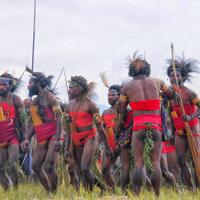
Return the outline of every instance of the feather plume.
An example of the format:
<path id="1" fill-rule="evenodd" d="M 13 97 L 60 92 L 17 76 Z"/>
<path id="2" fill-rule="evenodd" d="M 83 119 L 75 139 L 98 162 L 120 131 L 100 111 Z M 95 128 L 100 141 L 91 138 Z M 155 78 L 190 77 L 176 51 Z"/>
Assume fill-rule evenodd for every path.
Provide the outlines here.
<path id="1" fill-rule="evenodd" d="M 106 76 L 106 72 L 101 72 L 100 75 L 100 77 L 105 87 L 109 88 L 110 87 L 108 81 L 107 77 Z"/>

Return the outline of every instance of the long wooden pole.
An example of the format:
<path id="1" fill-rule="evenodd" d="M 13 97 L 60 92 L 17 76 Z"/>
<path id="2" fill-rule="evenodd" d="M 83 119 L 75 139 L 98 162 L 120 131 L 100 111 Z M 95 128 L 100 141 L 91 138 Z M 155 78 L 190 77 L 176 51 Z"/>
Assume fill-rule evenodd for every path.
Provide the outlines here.
<path id="1" fill-rule="evenodd" d="M 32 48 L 32 61 L 31 68 L 33 72 L 34 70 L 34 65 L 35 51 L 35 39 L 36 25 L 36 0 L 34 0 L 34 11 L 33 26 L 33 33 Z"/>
<path id="2" fill-rule="evenodd" d="M 200 183 L 200 151 L 199 153 L 198 148 L 195 140 L 194 139 L 193 135 L 188 122 L 184 121 L 184 123 L 186 131 L 188 141 L 190 149 L 194 163 L 197 175 L 199 181 Z M 178 82 L 176 71 L 175 63 L 174 48 L 173 44 L 171 42 L 171 47 L 172 63 L 174 76 L 175 78 L 176 86 L 179 87 Z M 180 92 L 179 97 L 179 101 L 181 109 L 182 114 L 184 115 L 186 114 L 185 111 L 183 101 Z"/>

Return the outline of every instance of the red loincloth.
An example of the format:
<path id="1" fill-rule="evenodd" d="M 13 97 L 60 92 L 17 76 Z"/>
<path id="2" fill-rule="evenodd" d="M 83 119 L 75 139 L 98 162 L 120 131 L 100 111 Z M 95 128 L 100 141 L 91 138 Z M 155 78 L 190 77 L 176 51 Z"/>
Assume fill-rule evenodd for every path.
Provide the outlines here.
<path id="1" fill-rule="evenodd" d="M 162 126 L 161 115 L 159 114 L 140 114 L 142 115 L 134 116 L 133 119 L 133 130 L 135 131 L 149 128 L 153 129 L 162 130 Z M 131 102 L 130 105 L 132 109 L 133 113 L 135 111 L 153 111 L 160 110 L 160 100 L 158 99 L 152 99 L 148 100 L 145 100 L 137 102 Z"/>
<path id="2" fill-rule="evenodd" d="M 106 127 L 109 128 L 114 128 L 115 126 L 115 122 L 116 114 L 112 113 L 114 114 L 104 114 L 103 116 L 103 120 L 104 122 Z"/>
<path id="3" fill-rule="evenodd" d="M 162 144 L 162 152 L 163 154 L 168 153 L 174 153 L 176 150 L 175 146 L 170 143 L 170 141 L 163 141 Z"/>
<path id="4" fill-rule="evenodd" d="M 175 133 L 179 135 L 183 135 L 184 133 L 184 131 L 183 131 L 185 128 L 184 122 L 182 118 L 182 114 L 181 110 L 180 105 L 177 105 L 173 106 L 173 111 L 171 113 L 173 121 L 176 131 Z M 185 113 L 188 115 L 190 115 L 196 112 L 196 106 L 193 104 L 188 103 L 184 104 Z M 192 127 L 197 126 L 199 123 L 199 121 L 197 117 L 188 122 L 191 128 Z M 200 136 L 200 134 L 193 134 L 193 136 Z"/>
<path id="5" fill-rule="evenodd" d="M 91 130 L 79 132 L 74 132 L 72 133 L 72 137 L 73 143 L 77 146 L 83 145 L 87 140 L 95 136 L 96 134 L 96 129 L 91 129 Z"/>
<path id="6" fill-rule="evenodd" d="M 47 119 L 52 121 L 53 122 L 49 122 L 38 125 L 35 125 L 34 128 L 35 129 L 36 137 L 38 143 L 42 143 L 45 142 L 50 139 L 53 140 L 55 139 L 51 138 L 56 134 L 56 123 L 53 111 L 51 110 L 53 109 L 47 108 L 45 110 L 45 116 Z"/>
<path id="7" fill-rule="evenodd" d="M 144 129 L 154 129 L 162 131 L 162 123 L 160 114 L 145 114 L 141 115 L 133 117 L 133 130 L 136 131 Z"/>
<path id="8" fill-rule="evenodd" d="M 93 127 L 93 118 L 91 114 L 87 112 L 70 112 L 70 116 L 75 127 L 79 128 L 83 127 L 87 127 L 88 126 Z M 72 131 L 71 136 L 72 134 L 72 140 L 74 144 L 74 145 L 78 146 L 82 145 L 89 139 L 93 137 L 95 137 L 96 133 L 96 129 L 94 128 L 91 129 L 86 131 L 76 132 L 78 131 Z"/>
<path id="9" fill-rule="evenodd" d="M 147 111 L 160 110 L 160 100 L 158 99 L 154 99 L 150 100 L 144 100 L 137 102 L 131 102 L 130 105 L 133 111 Z"/>
<path id="10" fill-rule="evenodd" d="M 13 104 L 6 102 L 0 102 L 0 108 L 1 106 L 4 113 L 6 120 L 0 121 L 0 147 L 1 145 L 14 144 L 19 144 L 19 143 L 16 136 L 18 136 L 17 135 L 14 122 L 16 115 L 15 108 Z"/>
<path id="11" fill-rule="evenodd" d="M 107 140 L 110 147 L 113 151 L 115 151 L 117 147 L 115 136 L 114 129 L 113 129 L 115 126 L 115 121 L 114 121 L 116 117 L 116 114 L 104 114 L 103 116 L 103 120 L 106 126 L 106 128 L 105 128 Z"/>

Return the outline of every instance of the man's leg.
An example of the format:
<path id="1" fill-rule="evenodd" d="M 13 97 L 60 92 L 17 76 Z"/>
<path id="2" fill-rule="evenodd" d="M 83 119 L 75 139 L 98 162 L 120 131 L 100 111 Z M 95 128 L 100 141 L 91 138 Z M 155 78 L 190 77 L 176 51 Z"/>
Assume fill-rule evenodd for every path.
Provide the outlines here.
<path id="1" fill-rule="evenodd" d="M 92 138 L 87 140 L 85 144 L 84 145 L 83 152 L 81 160 L 81 172 L 83 176 L 84 180 L 84 185 L 85 189 L 92 191 L 92 190 L 94 186 L 94 178 L 90 171 L 92 162 L 96 151 L 97 145 L 96 137 L 94 137 Z"/>
<path id="2" fill-rule="evenodd" d="M 19 155 L 19 145 L 17 144 L 10 144 L 8 147 L 8 175 L 10 176 L 13 183 L 14 188 L 17 188 L 18 187 L 19 177 L 17 166 L 18 159 Z"/>
<path id="3" fill-rule="evenodd" d="M 180 170 L 177 160 L 176 153 L 174 152 L 170 153 L 168 153 L 167 156 L 167 161 L 169 170 L 173 175 L 176 181 L 176 183 L 179 183 L 180 174 Z"/>
<path id="4" fill-rule="evenodd" d="M 170 186 L 172 186 L 175 190 L 176 188 L 176 181 L 172 173 L 169 171 L 168 166 L 167 160 L 167 156 L 166 154 L 162 154 L 161 157 L 161 166 L 162 174 L 166 181 L 169 185 Z"/>
<path id="5" fill-rule="evenodd" d="M 158 197 L 160 191 L 161 181 L 161 177 L 162 175 L 160 166 L 161 152 L 162 147 L 161 140 L 161 133 L 158 131 L 154 130 L 153 135 L 154 143 L 152 153 L 152 160 L 153 170 L 151 176 L 151 182 L 155 193 Z"/>
<path id="6" fill-rule="evenodd" d="M 136 195 L 139 195 L 144 179 L 145 180 L 143 167 L 144 165 L 143 151 L 144 149 L 144 143 L 142 140 L 142 135 L 143 137 L 145 132 L 144 130 L 140 130 L 142 131 L 133 132 L 132 137 L 132 149 L 134 157 L 135 162 L 135 165 L 132 178 L 132 184 L 133 190 Z"/>
<path id="7" fill-rule="evenodd" d="M 125 190 L 127 187 L 129 182 L 129 178 L 130 162 L 130 158 L 128 148 L 122 147 L 124 148 L 121 148 L 120 156 L 122 164 L 122 166 L 120 176 L 121 176 L 120 178 L 121 186 L 122 190 Z"/>
<path id="8" fill-rule="evenodd" d="M 190 170 L 186 160 L 187 146 L 187 138 L 183 136 L 180 136 L 176 135 L 175 138 L 175 143 L 177 155 L 178 163 L 180 167 L 181 171 L 181 176 L 183 180 L 183 182 L 188 188 L 193 190 L 194 188 L 193 184 L 192 183 L 191 171 Z"/>
<path id="9" fill-rule="evenodd" d="M 8 153 L 7 146 L 5 147 L 0 147 L 0 182 L 4 190 L 8 190 L 10 186 L 9 180 L 6 173 L 6 166 L 8 158 Z"/>
<path id="10" fill-rule="evenodd" d="M 58 184 L 58 175 L 57 177 L 55 166 L 58 154 L 59 153 L 55 151 L 55 141 L 49 141 L 48 143 L 48 147 L 46 148 L 48 148 L 43 166 L 44 170 L 48 177 L 49 182 L 51 190 L 51 192 L 56 192 Z"/>
<path id="11" fill-rule="evenodd" d="M 42 167 L 43 162 L 44 162 L 47 150 L 48 149 L 44 146 L 39 144 L 37 144 L 33 153 L 33 158 L 32 167 L 34 171 L 37 175 L 41 183 L 46 190 L 46 191 L 50 192 L 50 186 L 48 178 Z"/>
<path id="12" fill-rule="evenodd" d="M 106 152 L 104 151 L 103 151 L 102 162 L 102 171 L 103 177 L 105 180 L 108 186 L 112 189 L 114 189 L 115 183 L 110 173 L 112 163 L 111 159 L 107 154 L 106 156 Z"/>

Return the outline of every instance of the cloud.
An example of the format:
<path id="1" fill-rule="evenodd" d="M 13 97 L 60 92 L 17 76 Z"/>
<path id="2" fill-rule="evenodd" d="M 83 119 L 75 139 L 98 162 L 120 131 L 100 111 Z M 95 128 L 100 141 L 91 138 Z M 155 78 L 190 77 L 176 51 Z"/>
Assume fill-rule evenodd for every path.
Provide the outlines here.
<path id="1" fill-rule="evenodd" d="M 198 49 L 200 25 L 199 22 L 200 14 L 199 12 L 200 2 L 196 1 L 163 1 L 157 0 L 153 1 L 135 0 L 86 0 L 67 0 L 44 0 L 37 2 L 36 40 L 35 53 L 35 69 L 58 77 L 60 71 L 63 65 L 66 69 L 68 79 L 72 75 L 78 74 L 85 76 L 90 81 L 97 81 L 98 104 L 107 104 L 106 96 L 107 91 L 101 83 L 99 76 L 99 72 L 104 71 L 108 71 L 109 78 L 111 83 L 118 83 L 127 78 L 126 58 L 139 48 L 141 52 L 146 52 L 146 58 L 151 63 L 153 76 L 159 77 L 167 81 L 167 78 L 164 72 L 165 66 L 165 59 L 170 57 L 170 42 L 174 42 L 177 55 L 184 50 L 186 57 L 199 57 L 199 47 Z M 26 64 L 31 65 L 32 31 L 33 9 L 33 1 L 22 0 L 18 1 L 11 0 L 0 2 L 1 11 L 0 16 L 1 30 L 0 47 L 0 67 L 7 68 L 15 71 L 16 75 L 20 75 L 23 69 Z M 61 99 L 66 99 L 64 78 L 62 77 L 58 85 Z M 200 94 L 200 88 L 197 88 L 198 80 L 194 80 L 194 84 L 190 86 Z M 25 88 L 20 91 L 24 96 L 26 95 Z M 28 76 L 24 76 L 24 82 L 28 82 Z"/>

